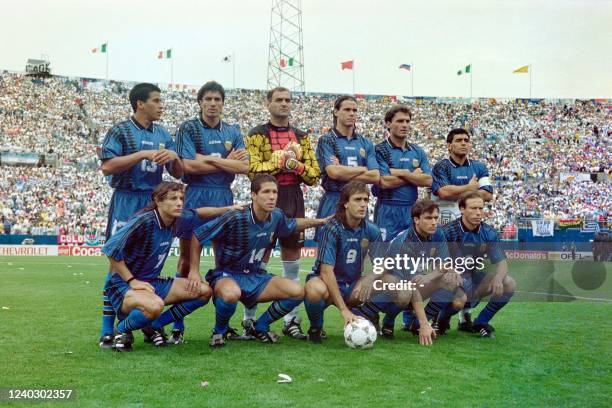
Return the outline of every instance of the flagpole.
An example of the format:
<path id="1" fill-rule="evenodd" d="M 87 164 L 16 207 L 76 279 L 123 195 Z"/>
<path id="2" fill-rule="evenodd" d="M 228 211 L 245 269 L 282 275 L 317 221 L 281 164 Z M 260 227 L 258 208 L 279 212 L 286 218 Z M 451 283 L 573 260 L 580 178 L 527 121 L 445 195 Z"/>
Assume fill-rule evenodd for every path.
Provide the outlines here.
<path id="1" fill-rule="evenodd" d="M 473 74 L 473 65 L 474 64 L 470 63 L 470 103 L 472 98 L 473 92 L 473 86 L 472 82 Z"/>
<path id="2" fill-rule="evenodd" d="M 109 52 L 108 41 L 106 41 L 106 71 L 105 69 L 106 81 L 110 80 L 109 79 L 109 73 L 108 75 L 109 69 Z"/>
<path id="3" fill-rule="evenodd" d="M 414 87 L 413 89 L 414 83 L 414 64 L 415 63 L 411 62 L 411 96 L 414 97 Z"/>
<path id="4" fill-rule="evenodd" d="M 355 95 L 355 68 L 354 63 L 353 61 L 352 74 L 352 81 L 353 95 Z"/>
<path id="5" fill-rule="evenodd" d="M 232 55 L 232 76 L 233 74 L 232 81 L 232 86 L 234 90 L 236 89 L 235 80 L 235 53 L 233 50 Z"/>
<path id="6" fill-rule="evenodd" d="M 530 77 L 529 84 L 529 97 L 531 100 L 532 96 L 532 66 L 530 63 L 529 68 L 529 79 Z"/>
<path id="7" fill-rule="evenodd" d="M 170 54 L 171 66 L 171 85 L 174 85 L 173 76 L 173 60 L 174 62 L 173 48 L 170 49 L 171 55 Z"/>

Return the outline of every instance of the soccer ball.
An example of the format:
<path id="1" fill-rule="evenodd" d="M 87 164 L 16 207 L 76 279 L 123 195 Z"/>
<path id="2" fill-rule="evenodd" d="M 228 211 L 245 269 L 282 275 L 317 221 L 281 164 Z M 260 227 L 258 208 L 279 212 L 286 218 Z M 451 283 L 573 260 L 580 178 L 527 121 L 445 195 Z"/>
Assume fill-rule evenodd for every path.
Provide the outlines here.
<path id="1" fill-rule="evenodd" d="M 345 343 L 351 348 L 364 349 L 373 347 L 377 337 L 377 333 L 373 324 L 369 321 L 365 319 L 358 319 L 358 320 L 347 325 L 344 330 Z"/>

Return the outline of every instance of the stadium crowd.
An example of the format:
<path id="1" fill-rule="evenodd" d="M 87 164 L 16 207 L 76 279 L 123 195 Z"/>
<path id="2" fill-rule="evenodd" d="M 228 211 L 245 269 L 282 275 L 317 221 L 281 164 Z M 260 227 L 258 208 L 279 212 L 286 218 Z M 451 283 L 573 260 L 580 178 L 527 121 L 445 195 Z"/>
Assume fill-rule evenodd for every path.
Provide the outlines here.
<path id="1" fill-rule="evenodd" d="M 487 221 L 500 228 L 519 217 L 536 217 L 606 219 L 611 215 L 612 195 L 609 181 L 595 182 L 559 177 L 566 172 L 610 172 L 612 161 L 612 114 L 609 108 L 588 101 L 524 103 L 513 101 L 480 100 L 469 103 L 406 99 L 413 113 L 411 139 L 427 152 L 432 166 L 440 159 L 448 156 L 445 139 L 450 128 L 465 127 L 473 134 L 473 158 L 483 161 L 487 166 L 495 183 L 495 199 L 487 205 Z M 0 151 L 33 152 L 42 155 L 56 154 L 60 158 L 58 167 L 32 167 L 0 165 L 0 233 L 56 234 L 62 232 L 74 234 L 97 234 L 104 230 L 110 193 L 109 185 L 96 167 L 95 152 L 111 125 L 126 118 L 131 111 L 127 96 L 131 84 L 66 78 L 32 79 L 19 74 L 3 72 L 0 76 Z M 332 123 L 331 106 L 336 95 L 294 96 L 291 124 L 308 131 L 315 146 L 318 137 L 329 129 Z M 265 93 L 261 91 L 237 90 L 228 92 L 224 108 L 224 121 L 238 123 L 244 133 L 256 125 L 267 121 L 268 115 L 264 105 Z M 368 98 L 359 99 L 359 121 L 356 128 L 376 143 L 384 138 L 383 114 L 395 101 L 394 97 Z M 189 90 L 164 92 L 164 110 L 162 123 L 173 135 L 181 122 L 198 114 L 194 93 Z M 323 191 L 319 186 L 305 189 L 306 216 L 313 218 Z M 233 187 L 237 202 L 249 201 L 248 178 L 239 176 Z"/>

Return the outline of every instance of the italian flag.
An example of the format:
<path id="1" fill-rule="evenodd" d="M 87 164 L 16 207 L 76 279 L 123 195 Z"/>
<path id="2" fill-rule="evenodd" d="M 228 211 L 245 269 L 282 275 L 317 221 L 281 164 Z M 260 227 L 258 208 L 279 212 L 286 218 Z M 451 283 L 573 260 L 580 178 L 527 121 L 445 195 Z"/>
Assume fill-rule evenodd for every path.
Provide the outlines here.
<path id="1" fill-rule="evenodd" d="M 93 53 L 107 53 L 107 43 L 105 43 L 100 46 L 100 47 L 93 48 L 91 51 Z"/>
<path id="2" fill-rule="evenodd" d="M 164 51 L 159 51 L 158 54 L 157 58 L 160 59 L 168 59 L 172 58 L 172 49 L 168 49 Z"/>
<path id="3" fill-rule="evenodd" d="M 471 73 L 471 65 L 472 64 L 468 65 L 462 70 L 459 70 L 457 73 L 457 75 L 459 75 Z"/>

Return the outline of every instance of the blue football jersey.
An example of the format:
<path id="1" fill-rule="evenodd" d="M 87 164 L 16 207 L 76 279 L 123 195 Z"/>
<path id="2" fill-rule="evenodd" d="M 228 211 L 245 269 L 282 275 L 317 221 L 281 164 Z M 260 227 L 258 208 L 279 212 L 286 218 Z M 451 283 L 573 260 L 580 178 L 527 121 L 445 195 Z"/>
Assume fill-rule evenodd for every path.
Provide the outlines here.
<path id="1" fill-rule="evenodd" d="M 268 219 L 263 221 L 254 220 L 252 206 L 242 210 L 232 210 L 196 229 L 194 233 L 201 244 L 209 240 L 217 239 L 217 247 L 215 253 L 216 269 L 236 273 L 253 273 L 260 272 L 262 259 L 267 249 L 271 248 L 277 238 L 285 238 L 289 236 L 295 231 L 297 224 L 295 219 L 286 217 L 282 210 L 275 208 Z"/>
<path id="2" fill-rule="evenodd" d="M 376 225 L 366 220 L 355 230 L 345 225 L 337 218 L 335 217 L 325 225 L 322 229 L 317 258 L 313 267 L 313 271 L 315 275 L 320 275 L 320 268 L 322 263 L 334 266 L 334 273 L 338 282 L 346 284 L 350 284 L 355 282 L 360 279 L 362 273 L 365 256 L 370 252 L 370 258 L 377 256 L 375 253 L 371 253 L 373 248 L 379 246 L 382 241 L 380 230 Z M 374 247 L 370 247 L 374 242 Z"/>
<path id="3" fill-rule="evenodd" d="M 468 184 L 474 175 L 480 182 L 480 188 L 493 194 L 493 188 L 489 179 L 489 173 L 485 165 L 479 161 L 467 159 L 464 164 L 460 165 L 455 162 L 450 158 L 446 158 L 435 164 L 432 173 L 432 193 L 437 196 L 439 188 L 449 185 L 453 185 L 460 186 Z"/>
<path id="4" fill-rule="evenodd" d="M 182 123 L 177 132 L 176 139 L 177 154 L 182 158 L 192 160 L 196 159 L 196 154 L 215 156 L 221 158 L 226 158 L 231 151 L 235 149 L 244 149 L 245 145 L 238 125 L 230 125 L 222 121 L 214 128 L 210 127 L 199 117 Z M 198 186 L 210 186 L 225 187 L 229 188 L 235 178 L 235 174 L 224 171 L 217 172 L 200 175 L 186 174 L 181 180 L 187 184 Z"/>
<path id="5" fill-rule="evenodd" d="M 390 242 L 387 257 L 395 258 L 398 253 L 402 258 L 405 254 L 416 260 L 419 258 L 430 258 L 441 259 L 442 264 L 445 259 L 450 257 L 445 235 L 441 227 L 437 226 L 436 231 L 427 239 L 422 239 L 417 233 L 413 226 L 401 232 Z M 412 270 L 414 264 L 408 263 L 408 269 L 402 265 L 401 275 L 420 273 L 427 270 L 425 262 L 429 262 L 424 259 L 417 270 Z M 429 266 L 434 266 L 433 261 L 430 261 Z M 435 265 L 439 265 L 441 261 L 437 261 Z"/>
<path id="6" fill-rule="evenodd" d="M 431 175 L 431 170 L 427 156 L 423 149 L 415 144 L 409 143 L 403 148 L 394 146 L 388 138 L 375 146 L 375 151 L 377 162 L 379 166 L 381 177 L 391 175 L 390 169 L 404 169 L 411 172 L 419 168 L 423 173 Z M 392 189 L 382 189 L 375 185 L 372 188 L 372 192 L 378 199 L 380 203 L 389 202 L 400 204 L 412 205 L 418 198 L 418 187 L 412 184 L 408 184 Z"/>
<path id="7" fill-rule="evenodd" d="M 176 227 L 194 228 L 199 218 L 195 210 L 184 210 L 182 215 L 171 225 L 165 226 L 157 210 L 152 210 L 134 216 L 128 223 L 119 229 L 106 243 L 101 252 L 117 261 L 124 261 L 129 270 L 136 279 L 144 281 L 150 281 L 159 277 L 171 247 Z"/>
<path id="8" fill-rule="evenodd" d="M 162 148 L 175 151 L 175 144 L 173 138 L 164 128 L 156 124 L 151 124 L 150 128 L 144 128 L 131 118 L 113 126 L 107 133 L 101 147 L 100 154 L 100 159 L 105 160 L 132 154 L 142 150 L 158 150 Z M 122 190 L 139 191 L 153 190 L 162 180 L 163 169 L 154 162 L 147 160 L 142 160 L 127 170 L 119 174 L 110 175 L 110 187 Z M 171 162 L 165 166 L 170 169 Z"/>
<path id="9" fill-rule="evenodd" d="M 444 225 L 442 228 L 450 249 L 452 257 L 470 257 L 474 259 L 487 256 L 492 264 L 496 264 L 505 259 L 506 255 L 499 241 L 498 233 L 494 228 L 483 222 L 473 231 L 467 229 L 461 221 L 461 217 Z"/>
<path id="10" fill-rule="evenodd" d="M 373 143 L 360 134 L 356 134 L 350 139 L 342 135 L 334 129 L 319 138 L 316 151 L 316 156 L 321 172 L 321 185 L 325 191 L 332 192 L 337 192 L 341 190 L 347 182 L 330 179 L 325 170 L 326 166 L 332 165 L 332 156 L 337 157 L 341 165 L 356 167 L 365 167 L 369 170 L 378 169 L 379 167 L 376 158 Z"/>

